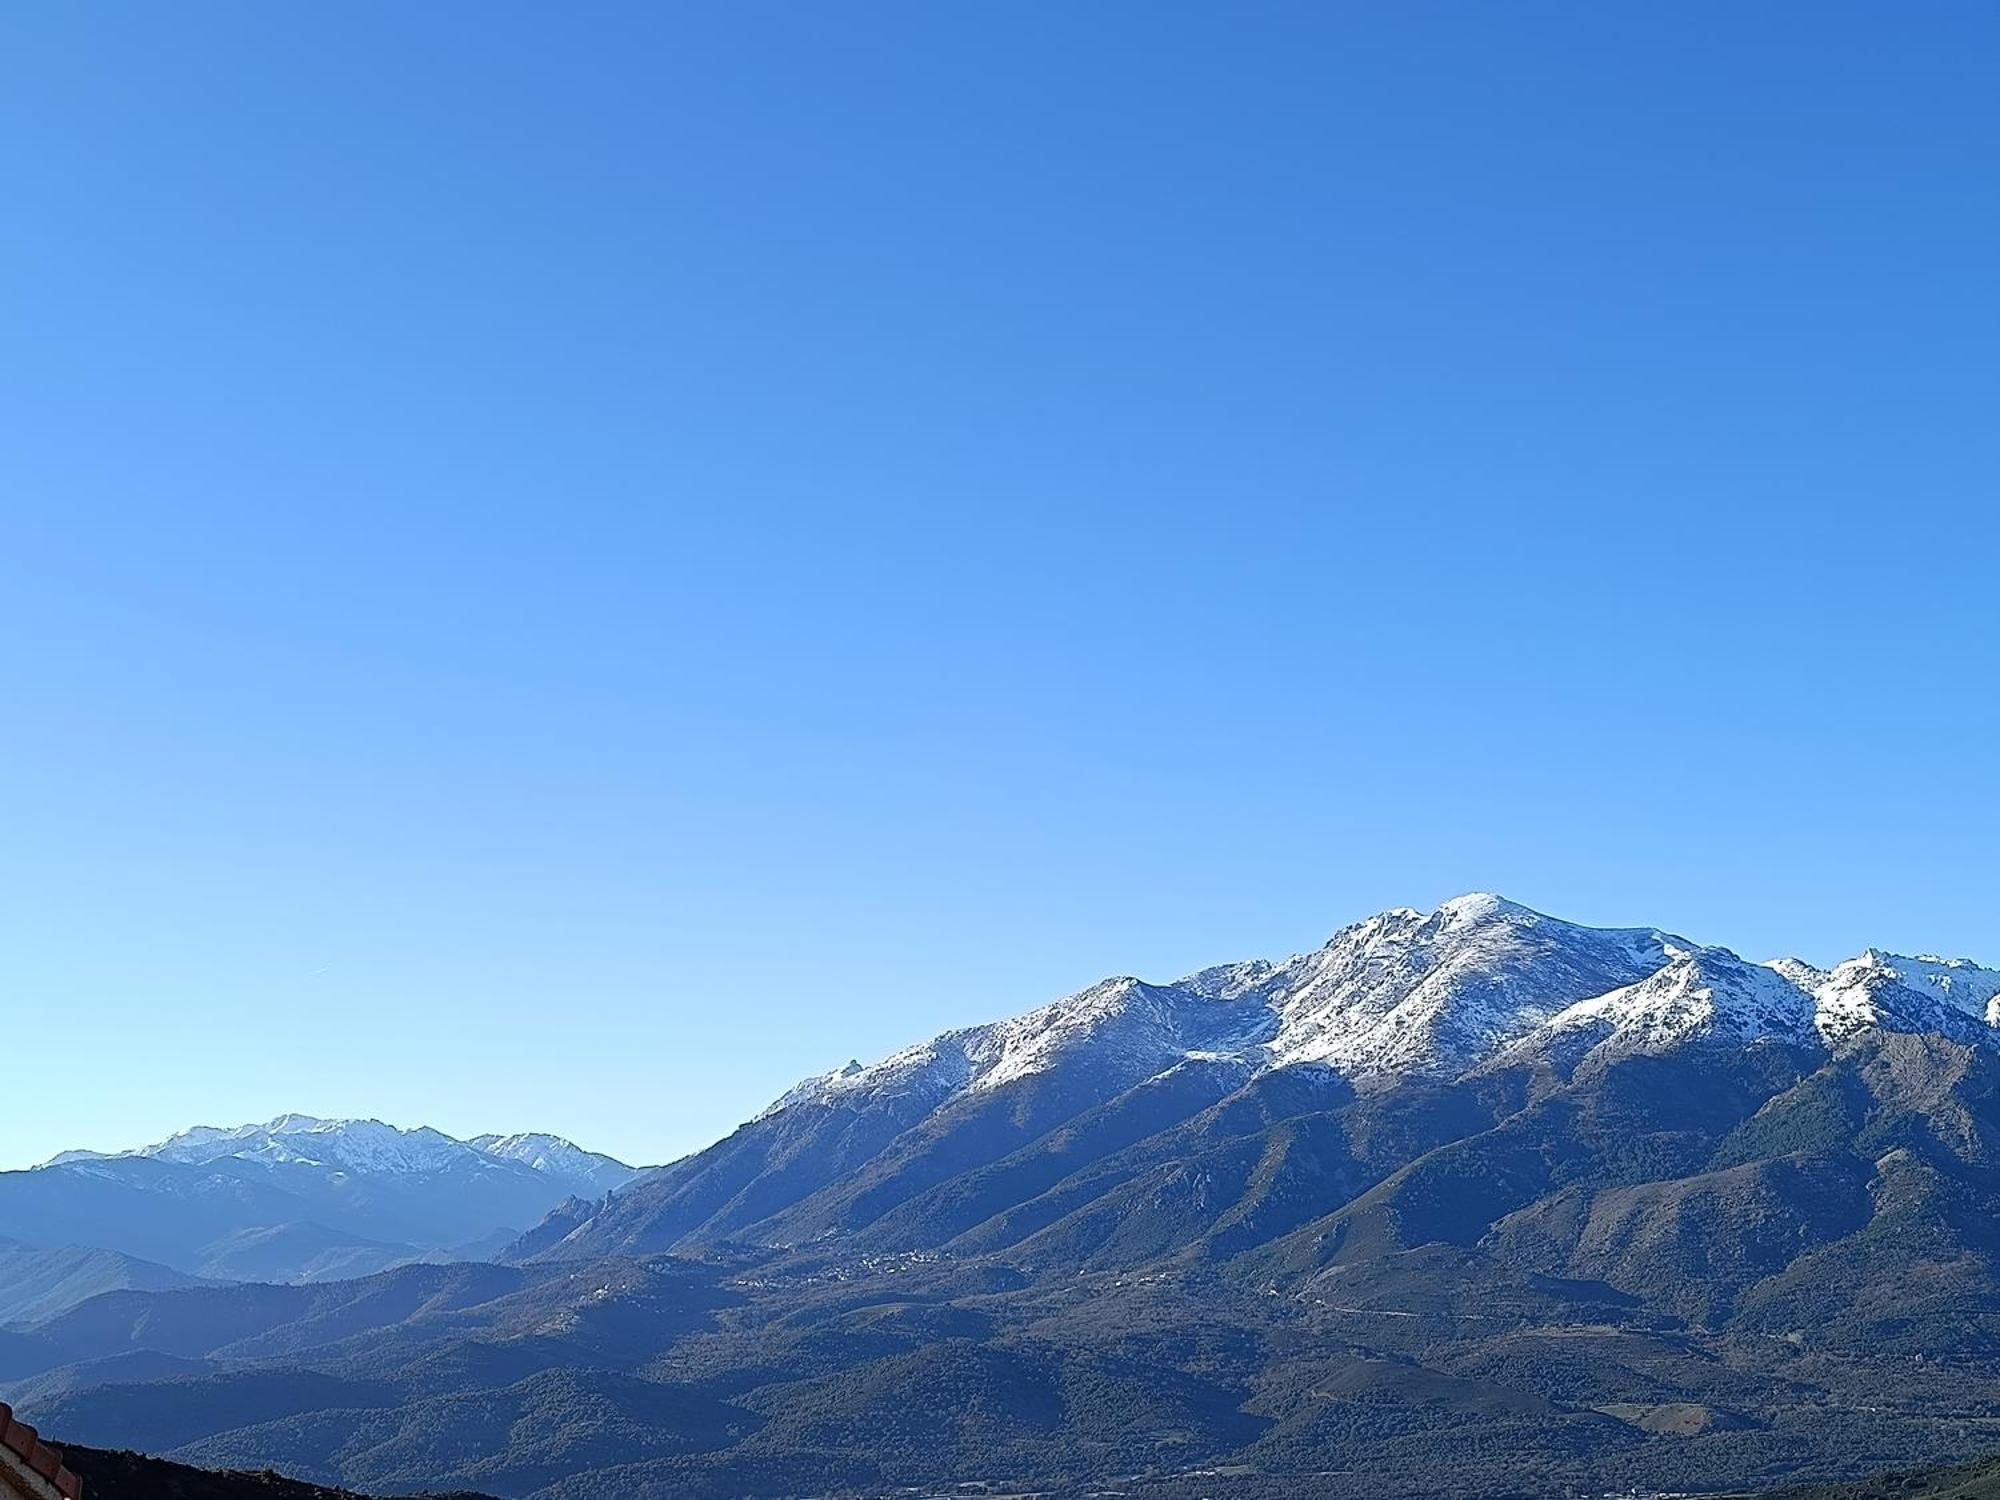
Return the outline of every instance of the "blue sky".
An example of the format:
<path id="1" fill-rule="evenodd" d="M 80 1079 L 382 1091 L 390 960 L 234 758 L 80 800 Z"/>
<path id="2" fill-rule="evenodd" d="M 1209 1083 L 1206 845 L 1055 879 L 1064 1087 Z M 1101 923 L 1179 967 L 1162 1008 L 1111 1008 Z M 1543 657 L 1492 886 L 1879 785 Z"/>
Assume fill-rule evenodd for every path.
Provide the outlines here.
<path id="1" fill-rule="evenodd" d="M 7 231 L 0 241 L 1 980 L 11 1021 L 0 1164 L 297 1109 L 472 1130 L 548 1127 L 642 1160 L 704 1144 L 800 1075 L 1050 998 L 1112 971 L 1166 977 L 1216 960 L 1297 950 L 1366 912 L 1487 888 L 1587 922 L 1656 922 L 1749 952 L 1835 959 L 1870 943 L 1998 960 L 1994 522 L 2000 13 L 1989 5 L 591 5 L 17 6 L 0 36 Z"/>

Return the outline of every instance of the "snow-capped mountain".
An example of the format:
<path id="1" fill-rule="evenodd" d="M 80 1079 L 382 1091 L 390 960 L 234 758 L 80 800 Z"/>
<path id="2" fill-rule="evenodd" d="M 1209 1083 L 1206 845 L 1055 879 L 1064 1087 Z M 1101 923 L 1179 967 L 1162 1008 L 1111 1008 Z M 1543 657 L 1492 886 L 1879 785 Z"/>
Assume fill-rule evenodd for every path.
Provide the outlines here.
<path id="1" fill-rule="evenodd" d="M 462 1141 L 428 1127 L 404 1129 L 371 1119 L 323 1119 L 294 1112 L 264 1123 L 230 1127 L 196 1126 L 151 1145 L 119 1152 L 67 1151 L 51 1159 L 45 1166 L 140 1157 L 195 1166 L 227 1161 L 275 1167 L 292 1166 L 368 1175 L 413 1176 L 477 1168 L 490 1163 L 524 1166 L 561 1184 L 564 1194 L 599 1196 L 631 1181 L 639 1171 L 602 1153 L 590 1152 L 561 1137 L 542 1133 L 489 1134 Z"/>
<path id="2" fill-rule="evenodd" d="M 1116 978 L 1012 1020 L 949 1032 L 865 1067 L 854 1061 L 823 1076 L 806 1080 L 768 1107 L 766 1115 L 798 1103 L 906 1096 L 940 1102 L 956 1093 L 992 1090 L 1082 1055 L 1114 1076 L 1135 1083 L 1189 1059 L 1240 1056 L 1273 1035 L 1272 1017 L 1254 1007 L 1232 1004 L 1181 986 L 1152 986 L 1130 978 Z"/>
<path id="3" fill-rule="evenodd" d="M 476 1137 L 465 1143 L 491 1157 L 516 1162 L 573 1185 L 572 1192 L 581 1197 L 599 1197 L 631 1182 L 640 1171 L 612 1157 L 587 1150 L 562 1137 L 544 1133 L 520 1133 L 509 1135 L 488 1134 Z"/>
<path id="4" fill-rule="evenodd" d="M 1805 1045 L 1816 1036 L 1816 1004 L 1811 988 L 1800 983 L 1791 967 L 1748 964 L 1724 948 L 1668 948 L 1668 962 L 1641 981 L 1570 1005 L 1501 1051 L 1498 1061 L 1522 1060 L 1580 1042 L 1590 1049 L 1585 1055 L 1602 1058 L 1669 1051 L 1702 1038 L 1744 1044 L 1768 1037 Z"/>
<path id="5" fill-rule="evenodd" d="M 1831 1046 L 1865 1028 L 1937 1032 L 2000 1044 L 2000 972 L 1960 959 L 1912 958 L 1871 950 L 1826 972 L 1791 958 L 1757 964 L 1652 928 L 1598 929 L 1559 920 L 1492 894 L 1474 893 L 1445 902 L 1431 914 L 1397 907 L 1344 928 L 1319 949 L 1276 962 L 1258 960 L 1210 968 L 1162 986 L 1127 978 L 1110 980 L 1011 1020 L 944 1034 L 871 1065 L 855 1062 L 795 1086 L 765 1111 L 914 1092 L 941 1101 L 958 1093 L 997 1087 L 1083 1054 L 1114 1057 L 1135 1082 L 1188 1061 L 1233 1061 L 1253 1071 L 1314 1064 L 1377 1087 L 1408 1075 L 1449 1076 L 1589 1035 L 1616 1050 L 1655 1050 L 1713 1036 L 1743 1043 L 1764 1037 Z"/>
<path id="6" fill-rule="evenodd" d="M 1789 970 L 1813 988 L 1820 1031 L 1831 1042 L 1871 1028 L 1909 1032 L 1929 1031 L 1991 1042 L 2000 1023 L 2000 972 L 1960 959 L 1944 959 L 1933 956 L 1908 957 L 1871 949 L 1823 974 L 1798 966 Z"/>
<path id="7" fill-rule="evenodd" d="M 887 1094 L 923 1094 L 939 1100 L 959 1091 L 996 1088 L 1085 1052 L 1135 1083 L 1188 1060 L 1234 1061 L 1253 1068 L 1319 1063 L 1362 1077 L 1469 1065 L 1581 999 L 1638 981 L 1665 966 L 1681 941 L 1649 929 L 1602 931 L 1559 921 L 1492 895 L 1470 895 L 1447 902 L 1431 915 L 1400 907 L 1345 928 L 1320 949 L 1276 963 L 1257 961 L 1205 970 L 1165 986 L 1114 978 L 1014 1019 L 943 1034 L 867 1067 L 855 1062 L 796 1086 L 769 1108 Z"/>
<path id="8" fill-rule="evenodd" d="M 1987 1047 L 2000 1044 L 2000 973 L 1963 960 L 1907 958 L 1871 950 L 1826 972 L 1790 958 L 1758 964 L 1655 928 L 1597 929 L 1557 919 L 1491 894 L 1470 894 L 1425 913 L 1400 906 L 1344 928 L 1319 948 L 1293 957 L 1216 966 L 1165 984 L 1116 977 L 1009 1020 L 947 1032 L 871 1064 L 853 1062 L 794 1086 L 729 1138 L 647 1178 L 595 1210 L 572 1205 L 521 1243 L 513 1254 L 630 1252 L 744 1234 L 785 1244 L 846 1231 L 930 1190 L 933 1180 L 994 1164 L 1036 1133 L 1143 1099 L 1199 1110 L 1265 1080 L 1372 1095 L 1540 1069 L 1566 1079 L 1578 1069 L 1694 1049 L 1788 1048 L 1802 1058 L 1835 1054 L 1870 1036 L 1917 1032 Z M 990 1191 L 983 1183 L 954 1188 L 953 1211 Z"/>
<path id="9" fill-rule="evenodd" d="M 464 1142 L 430 1128 L 402 1129 L 377 1120 L 333 1120 L 292 1113 L 264 1123 L 232 1127 L 197 1126 L 147 1146 L 120 1152 L 69 1151 L 30 1171 L 0 1173 L 0 1232 L 37 1246 L 90 1246 L 155 1261 L 185 1274 L 212 1278 L 299 1281 L 358 1275 L 417 1260 L 477 1258 L 490 1254 L 571 1197 L 600 1198 L 640 1175 L 629 1166 L 551 1135 L 495 1135 Z"/>
<path id="10" fill-rule="evenodd" d="M 1563 922 L 1491 895 L 1475 894 L 1449 901 L 1428 915 L 1401 907 L 1341 931 L 1319 951 L 1291 959 L 1249 992 L 1272 1009 L 1279 1023 L 1262 1065 L 1324 1064 L 1351 1075 L 1367 1077 L 1468 1067 L 1580 999 L 1635 982 L 1666 964 L 1678 941 L 1652 929 L 1600 930 Z"/>

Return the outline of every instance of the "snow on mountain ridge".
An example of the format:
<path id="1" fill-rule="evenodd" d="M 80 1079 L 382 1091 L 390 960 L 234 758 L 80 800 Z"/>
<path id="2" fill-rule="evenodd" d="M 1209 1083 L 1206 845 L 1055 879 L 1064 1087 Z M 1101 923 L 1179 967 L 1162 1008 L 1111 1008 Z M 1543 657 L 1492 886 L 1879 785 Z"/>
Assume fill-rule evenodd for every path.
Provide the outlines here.
<path id="1" fill-rule="evenodd" d="M 1907 1031 L 1935 1031 L 1988 1040 L 2000 1024 L 2000 972 L 1962 959 L 1907 957 L 1872 948 L 1827 972 L 1816 990 L 1820 1031 L 1831 1043 L 1868 1027 Z"/>
<path id="2" fill-rule="evenodd" d="M 423 1175 L 456 1170 L 492 1170 L 501 1166 L 524 1166 L 584 1185 L 612 1179 L 605 1191 L 637 1174 L 633 1168 L 550 1135 L 488 1135 L 464 1142 L 427 1126 L 403 1129 L 375 1119 L 326 1119 L 292 1112 L 264 1123 L 233 1127 L 195 1126 L 148 1146 L 116 1152 L 67 1151 L 43 1163 L 44 1167 L 140 1158 L 197 1166 L 231 1160 L 278 1168 L 307 1167 L 367 1175 Z"/>
<path id="3" fill-rule="evenodd" d="M 517 1162 L 537 1171 L 580 1182 L 586 1182 L 604 1193 L 624 1185 L 640 1175 L 639 1170 L 605 1154 L 590 1151 L 561 1136 L 532 1132 L 507 1135 L 487 1134 L 472 1138 L 466 1144 L 492 1157 Z"/>
<path id="4" fill-rule="evenodd" d="M 1194 1056 L 1240 1051 L 1271 1030 L 1270 1020 L 1183 986 L 1154 986 L 1120 976 L 1011 1019 L 948 1032 L 866 1066 L 855 1062 L 799 1084 L 765 1110 L 765 1116 L 799 1101 L 830 1102 L 857 1097 L 926 1094 L 939 1101 L 958 1092 L 992 1089 L 1047 1069 L 1061 1058 L 1088 1049 L 1095 1063 L 1135 1084 Z"/>
<path id="5" fill-rule="evenodd" d="M 1463 1067 L 1533 1030 L 1569 1004 L 1643 978 L 1669 962 L 1669 943 L 1691 946 L 1652 929 L 1593 929 L 1561 921 L 1486 892 L 1448 900 L 1430 915 L 1399 907 L 1341 930 L 1322 949 L 1283 964 L 1266 984 L 1281 1023 L 1268 1060 L 1274 1065 L 1321 1062 L 1353 1075 L 1378 1076 Z"/>
<path id="6" fill-rule="evenodd" d="M 1573 1001 L 1642 977 L 1666 962 L 1665 937 L 1651 930 L 1598 930 L 1559 921 L 1487 893 L 1456 898 L 1429 914 L 1398 907 L 1346 927 L 1319 949 L 1275 964 L 1264 960 L 1208 968 L 1173 984 L 1153 985 L 1129 977 L 1113 978 L 1013 1019 L 946 1033 L 866 1066 L 855 1063 L 797 1085 L 767 1108 L 764 1115 L 804 1102 L 830 1103 L 918 1091 L 940 1101 L 962 1090 L 996 1088 L 1083 1052 L 1135 1083 L 1192 1059 L 1233 1059 L 1252 1069 L 1321 1062 L 1358 1076 L 1456 1064 L 1525 1033 Z"/>
<path id="7" fill-rule="evenodd" d="M 1254 1069 L 1320 1064 L 1360 1081 L 1390 1082 L 1417 1072 L 1453 1076 L 1502 1058 L 1581 1041 L 1610 1055 L 1666 1050 L 1709 1036 L 1743 1044 L 1761 1037 L 1832 1046 L 1866 1026 L 1942 1030 L 2000 1045 L 2000 973 L 1963 960 L 1913 959 L 1871 951 L 1828 972 L 1791 958 L 1759 965 L 1653 928 L 1599 929 L 1566 922 L 1489 893 L 1473 893 L 1446 901 L 1430 914 L 1398 906 L 1341 929 L 1319 949 L 1281 961 L 1255 960 L 1209 967 L 1166 986 L 1114 978 L 1009 1021 L 949 1032 L 869 1065 L 855 1063 L 801 1083 L 767 1107 L 765 1116 L 803 1102 L 857 1101 L 876 1095 L 921 1092 L 940 1102 L 962 1090 L 993 1088 L 1040 1071 L 1071 1055 L 1099 1055 L 1122 1076 L 1150 1077 L 1191 1059 L 1229 1059 Z"/>
<path id="8" fill-rule="evenodd" d="M 1571 1039 L 1591 1040 L 1590 1055 L 1613 1056 L 1670 1051 L 1699 1038 L 1716 1038 L 1742 1044 L 1764 1037 L 1810 1042 L 1815 1036 L 1816 1006 L 1812 992 L 1773 965 L 1749 964 L 1727 949 L 1716 947 L 1680 949 L 1669 946 L 1669 963 L 1633 984 L 1572 1004 L 1502 1053 L 1501 1061 L 1556 1047 Z"/>

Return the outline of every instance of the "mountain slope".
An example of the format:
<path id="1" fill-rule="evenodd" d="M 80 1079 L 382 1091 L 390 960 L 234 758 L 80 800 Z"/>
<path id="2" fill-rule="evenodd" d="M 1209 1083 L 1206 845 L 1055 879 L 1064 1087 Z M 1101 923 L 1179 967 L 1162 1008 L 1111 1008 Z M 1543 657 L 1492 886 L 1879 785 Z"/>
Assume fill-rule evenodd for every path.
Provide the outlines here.
<path id="1" fill-rule="evenodd" d="M 1843 965 L 1758 964 L 1648 928 L 1597 932 L 1481 896 L 1355 923 L 1313 954 L 1209 969 L 1167 985 L 1113 979 L 1036 1011 L 807 1081 L 716 1145 L 597 1198 L 572 1197 L 496 1266 L 419 1266 L 340 1285 L 115 1293 L 19 1331 L 0 1350 L 17 1388 L 51 1430 L 105 1443 L 143 1438 L 209 1463 L 275 1463 L 315 1480 L 378 1487 L 469 1485 L 516 1500 L 929 1492 L 975 1482 L 1003 1492 L 1117 1492 L 1160 1499 L 1706 1491 L 1965 1457 L 2000 1429 L 2000 1046 L 1989 1018 L 2000 975 L 1971 963 L 1868 953 Z"/>
<path id="2" fill-rule="evenodd" d="M 850 1234 L 905 1248 L 944 1245 L 974 1202 L 993 1215 L 1024 1210 L 1026 1186 L 1055 1187 L 1022 1164 L 1000 1165 L 1133 1089 L 1214 1104 L 1246 1080 L 1275 1071 L 1316 1070 L 1368 1095 L 1405 1094 L 1422 1084 L 1460 1093 L 1439 1106 L 1477 1113 L 1510 1101 L 1538 1069 L 1599 1069 L 1630 1055 L 1669 1055 L 1687 1047 L 1786 1049 L 1817 1055 L 1893 1031 L 1992 1045 L 2000 974 L 1969 963 L 1869 953 L 1827 972 L 1790 960 L 1763 966 L 1650 929 L 1595 930 L 1563 922 L 1494 896 L 1474 895 L 1448 902 L 1429 915 L 1399 908 L 1344 929 L 1319 950 L 1283 961 L 1216 967 L 1163 986 L 1113 979 L 1011 1021 L 946 1034 L 866 1067 L 855 1063 L 797 1086 L 722 1143 L 648 1177 L 592 1212 L 572 1206 L 511 1253 L 587 1257 L 738 1239 L 779 1246 Z M 1355 1108 L 1356 1116 L 1408 1117 L 1407 1100 Z M 904 1203 L 938 1204 L 940 1193 L 955 1203 L 948 1216 L 930 1217 Z"/>
<path id="3" fill-rule="evenodd" d="M 177 1464 L 127 1451 L 106 1451 L 71 1447 L 64 1456 L 84 1482 L 89 1500 L 369 1500 L 353 1490 L 331 1489 L 279 1476 L 270 1472 L 225 1472 Z M 488 1497 L 462 1492 L 430 1492 L 430 1500 L 492 1500 Z"/>
<path id="4" fill-rule="evenodd" d="M 122 1290 L 158 1290 L 197 1285 L 197 1279 L 157 1264 L 112 1251 L 72 1246 L 40 1248 L 0 1239 L 0 1325 L 41 1321 L 104 1292 Z"/>
<path id="5" fill-rule="evenodd" d="M 1961 1465 L 1877 1475 L 1863 1481 L 1790 1486 L 1763 1493 L 1754 1500 L 2000 1500 L 2000 1459 L 1988 1458 Z M 1753 1500 L 1747 1496 L 1734 1496 L 1722 1500 Z"/>
<path id="6" fill-rule="evenodd" d="M 861 1230 L 911 1197 L 960 1174 L 985 1168 L 1127 1090 L 1191 1065 L 1234 1070 L 1233 1083 L 1271 1069 L 1315 1069 L 1378 1087 L 1412 1076 L 1453 1077 L 1576 1002 L 1653 974 L 1670 960 L 1669 939 L 1651 929 L 1602 932 L 1549 918 L 1497 897 L 1473 896 L 1447 903 L 1429 917 L 1401 908 L 1344 929 L 1322 948 L 1278 964 L 1252 963 L 1203 971 L 1168 986 L 1112 979 L 1011 1021 L 949 1033 L 865 1067 L 855 1063 L 799 1085 L 722 1143 L 650 1176 L 556 1238 L 538 1234 L 518 1252 L 586 1257 L 745 1236 L 777 1244 Z"/>

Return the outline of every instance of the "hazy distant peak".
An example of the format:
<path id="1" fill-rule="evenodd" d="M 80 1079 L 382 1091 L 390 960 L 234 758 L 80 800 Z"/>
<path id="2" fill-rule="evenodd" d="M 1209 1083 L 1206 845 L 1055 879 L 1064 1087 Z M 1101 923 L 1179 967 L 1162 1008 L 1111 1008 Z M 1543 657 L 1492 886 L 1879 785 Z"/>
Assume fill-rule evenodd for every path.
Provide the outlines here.
<path id="1" fill-rule="evenodd" d="M 529 1132 L 506 1135 L 488 1134 L 473 1138 L 467 1144 L 493 1158 L 511 1161 L 576 1182 L 589 1184 L 600 1192 L 608 1192 L 634 1179 L 638 1170 L 606 1154 L 586 1150 L 566 1138 L 554 1134 Z"/>
<path id="2" fill-rule="evenodd" d="M 632 1179 L 637 1170 L 601 1153 L 589 1152 L 560 1137 L 543 1134 L 490 1135 L 464 1142 L 428 1126 L 401 1128 L 376 1119 L 331 1119 L 289 1112 L 266 1122 L 232 1127 L 196 1126 L 144 1147 L 117 1152 L 65 1151 L 43 1163 L 44 1168 L 144 1158 L 192 1167 L 237 1162 L 275 1170 L 311 1169 L 368 1176 L 421 1176 L 450 1171 L 524 1167 L 551 1175 L 581 1190 L 603 1193 Z"/>

